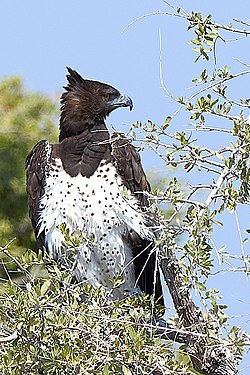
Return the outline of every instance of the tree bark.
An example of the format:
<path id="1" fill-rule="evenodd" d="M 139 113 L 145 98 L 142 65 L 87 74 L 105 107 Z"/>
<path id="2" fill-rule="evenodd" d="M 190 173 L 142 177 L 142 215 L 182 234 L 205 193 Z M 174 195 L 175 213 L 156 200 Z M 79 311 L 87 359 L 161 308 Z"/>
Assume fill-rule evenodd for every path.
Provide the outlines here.
<path id="1" fill-rule="evenodd" d="M 197 307 L 193 301 L 188 287 L 184 282 L 184 277 L 178 260 L 172 250 L 161 248 L 159 256 L 161 269 L 175 308 L 181 323 L 186 333 L 190 332 L 190 335 L 186 334 L 184 341 L 188 343 L 188 349 L 194 368 L 201 373 L 207 375 L 233 375 L 238 374 L 234 361 L 233 355 L 225 345 L 220 341 L 210 337 L 206 321 L 205 321 L 201 310 Z"/>

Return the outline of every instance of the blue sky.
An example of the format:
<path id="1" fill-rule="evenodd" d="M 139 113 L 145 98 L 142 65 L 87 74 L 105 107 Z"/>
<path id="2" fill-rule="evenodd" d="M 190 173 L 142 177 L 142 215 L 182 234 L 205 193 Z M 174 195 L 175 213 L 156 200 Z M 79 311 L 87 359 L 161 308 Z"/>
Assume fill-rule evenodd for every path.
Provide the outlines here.
<path id="1" fill-rule="evenodd" d="M 122 31 L 133 19 L 157 10 L 170 11 L 172 10 L 161 0 L 93 0 L 89 1 L 75 0 L 45 0 L 41 1 L 27 0 L 2 0 L 0 6 L 0 77 L 11 75 L 23 75 L 27 87 L 31 90 L 41 91 L 49 95 L 60 94 L 62 87 L 65 83 L 65 66 L 69 66 L 77 70 L 86 78 L 98 80 L 111 84 L 130 96 L 134 102 L 134 110 L 130 112 L 126 110 L 120 110 L 113 113 L 108 122 L 124 132 L 128 131 L 129 125 L 138 120 L 143 121 L 150 119 L 159 124 L 176 109 L 176 105 L 164 92 L 160 85 L 159 72 L 159 29 L 161 30 L 162 42 L 163 73 L 166 86 L 175 96 L 191 94 L 192 79 L 206 67 L 205 63 L 194 64 L 195 56 L 187 41 L 193 37 L 192 32 L 187 32 L 185 21 L 168 16 L 154 16 L 144 18 Z M 230 272 L 213 279 L 211 286 L 218 286 L 224 296 L 224 303 L 230 304 L 229 315 L 245 315 L 233 323 L 242 323 L 249 319 L 250 302 L 248 281 L 246 275 Z M 229 1 L 206 1 L 184 0 L 179 3 L 188 11 L 200 11 L 205 15 L 212 14 L 216 22 L 228 24 L 235 18 L 249 21 L 250 6 L 247 0 Z M 217 56 L 217 66 L 228 65 L 234 73 L 244 69 L 233 57 L 249 63 L 249 46 L 244 38 L 236 42 L 225 43 L 219 42 Z M 215 231 L 215 240 L 218 247 L 226 243 L 230 244 L 229 250 L 239 255 L 239 242 L 235 225 L 235 218 L 227 214 L 225 227 Z M 245 76 L 230 85 L 229 94 L 236 98 L 249 98 L 250 78 Z M 200 142 L 209 146 L 223 145 L 224 139 L 207 133 L 197 135 Z M 155 167 L 164 172 L 162 164 L 148 151 L 142 154 L 144 166 L 148 169 Z M 188 129 L 188 117 L 182 113 L 171 125 L 170 132 Z M 249 225 L 249 210 L 240 210 L 240 222 L 243 229 Z M 187 175 L 183 179 L 195 182 L 205 176 Z M 227 39 L 237 37 L 234 35 L 227 35 Z"/>

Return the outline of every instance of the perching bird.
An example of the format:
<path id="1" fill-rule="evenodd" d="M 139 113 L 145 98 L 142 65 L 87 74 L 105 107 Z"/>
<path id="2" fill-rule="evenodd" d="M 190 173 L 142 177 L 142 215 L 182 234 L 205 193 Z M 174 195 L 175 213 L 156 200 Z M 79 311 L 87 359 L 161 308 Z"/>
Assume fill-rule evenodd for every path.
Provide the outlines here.
<path id="1" fill-rule="evenodd" d="M 150 188 L 141 164 L 139 153 L 121 133 L 109 133 L 105 124 L 105 118 L 115 109 L 121 107 L 134 107 L 131 98 L 122 94 L 111 86 L 100 82 L 84 79 L 74 70 L 68 67 L 68 83 L 61 97 L 61 106 L 59 143 L 51 144 L 45 140 L 40 141 L 29 154 L 26 161 L 27 186 L 29 213 L 36 236 L 42 243 L 43 247 L 60 264 L 72 272 L 78 282 L 87 282 L 96 287 L 102 285 L 111 290 L 114 298 L 120 298 L 138 288 L 150 295 L 154 294 L 156 299 L 161 298 L 162 292 L 154 248 L 154 233 L 146 212 L 147 194 Z M 75 235 L 78 239 L 78 244 L 71 247 L 65 243 L 65 236 Z M 118 289 L 113 289 L 113 279 L 120 275 L 124 281 Z"/>

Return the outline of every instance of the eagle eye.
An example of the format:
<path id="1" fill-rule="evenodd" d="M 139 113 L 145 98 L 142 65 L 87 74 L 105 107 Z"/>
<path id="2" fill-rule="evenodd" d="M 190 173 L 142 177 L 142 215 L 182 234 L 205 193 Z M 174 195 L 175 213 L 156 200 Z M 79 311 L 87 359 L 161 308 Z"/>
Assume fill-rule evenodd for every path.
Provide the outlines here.
<path id="1" fill-rule="evenodd" d="M 110 100 L 111 94 L 108 93 L 104 95 L 104 100 L 107 102 Z"/>
<path id="2" fill-rule="evenodd" d="M 117 97 L 116 93 L 108 93 L 104 94 L 104 99 L 106 102 L 110 102 L 114 100 L 115 100 L 116 96 Z"/>

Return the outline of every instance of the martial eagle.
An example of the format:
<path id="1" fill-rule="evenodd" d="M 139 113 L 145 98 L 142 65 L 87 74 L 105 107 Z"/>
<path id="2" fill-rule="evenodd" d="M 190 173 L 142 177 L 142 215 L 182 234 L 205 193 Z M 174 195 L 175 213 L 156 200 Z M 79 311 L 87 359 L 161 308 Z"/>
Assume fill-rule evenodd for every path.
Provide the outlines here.
<path id="1" fill-rule="evenodd" d="M 122 94 L 112 86 L 100 82 L 84 79 L 74 70 L 68 67 L 67 84 L 61 98 L 61 111 L 59 123 L 59 143 L 51 144 L 45 140 L 41 140 L 28 155 L 26 162 L 27 186 L 29 213 L 35 232 L 36 238 L 40 240 L 44 249 L 60 264 L 69 269 L 78 282 L 87 282 L 96 287 L 103 285 L 112 292 L 114 298 L 121 298 L 127 293 L 133 292 L 136 288 L 150 295 L 154 294 L 156 299 L 161 298 L 162 292 L 154 247 L 154 230 L 146 208 L 148 204 L 146 193 L 151 189 L 142 167 L 138 151 L 124 135 L 118 132 L 110 134 L 105 124 L 105 118 L 115 109 L 121 107 L 134 107 L 131 98 Z M 77 235 L 80 240 L 78 246 L 68 247 L 65 235 Z M 124 282 L 117 289 L 113 289 L 113 279 L 120 275 Z"/>

